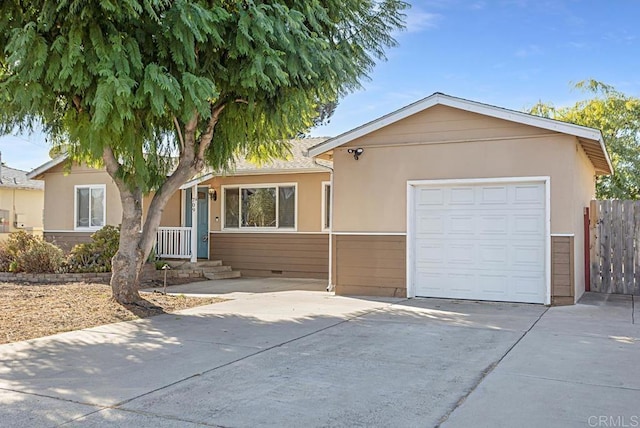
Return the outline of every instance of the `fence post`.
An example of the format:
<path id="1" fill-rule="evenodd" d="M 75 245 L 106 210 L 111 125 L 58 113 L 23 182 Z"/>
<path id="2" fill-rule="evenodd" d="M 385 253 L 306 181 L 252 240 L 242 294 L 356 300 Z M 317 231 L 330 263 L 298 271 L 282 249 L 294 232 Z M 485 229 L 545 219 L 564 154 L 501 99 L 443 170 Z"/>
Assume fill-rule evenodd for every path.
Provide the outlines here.
<path id="1" fill-rule="evenodd" d="M 590 267 L 591 263 L 590 256 L 591 252 L 590 237 L 590 218 L 589 207 L 585 207 L 583 211 L 583 221 L 584 243 L 584 267 L 585 291 L 587 292 L 591 291 L 590 281 L 591 277 Z"/>

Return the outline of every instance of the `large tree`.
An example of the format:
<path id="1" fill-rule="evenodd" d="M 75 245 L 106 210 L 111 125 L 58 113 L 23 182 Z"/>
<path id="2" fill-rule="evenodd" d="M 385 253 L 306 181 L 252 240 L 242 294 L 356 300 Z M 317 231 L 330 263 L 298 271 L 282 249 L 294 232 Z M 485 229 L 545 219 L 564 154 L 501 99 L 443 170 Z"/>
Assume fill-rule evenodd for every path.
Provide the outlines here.
<path id="1" fill-rule="evenodd" d="M 594 96 L 588 99 L 579 101 L 573 105 L 566 107 L 554 107 L 553 104 L 540 102 L 530 109 L 530 113 L 594 128 L 601 130 L 614 168 L 614 175 L 598 177 L 596 184 L 596 195 L 598 199 L 640 199 L 640 98 L 627 95 L 618 91 L 613 87 L 595 80 L 587 80 L 576 83 L 575 87 Z"/>
<path id="2" fill-rule="evenodd" d="M 3 0 L 0 4 L 0 125 L 5 133 L 18 128 L 28 130 L 37 125 L 44 128 L 53 144 L 68 144 L 70 160 L 104 167 L 119 189 L 123 212 L 119 250 L 113 260 L 112 286 L 114 299 L 124 304 L 141 300 L 137 290 L 139 272 L 152 248 L 164 206 L 179 186 L 207 166 L 217 169 L 227 168 L 235 153 L 261 158 L 282 154 L 288 148 L 278 142 L 309 129 L 321 108 L 357 87 L 387 48 L 394 45 L 393 32 L 400 28 L 407 4 L 398 0 L 44 0 Z M 141 229 L 143 194 L 155 192 Z"/>

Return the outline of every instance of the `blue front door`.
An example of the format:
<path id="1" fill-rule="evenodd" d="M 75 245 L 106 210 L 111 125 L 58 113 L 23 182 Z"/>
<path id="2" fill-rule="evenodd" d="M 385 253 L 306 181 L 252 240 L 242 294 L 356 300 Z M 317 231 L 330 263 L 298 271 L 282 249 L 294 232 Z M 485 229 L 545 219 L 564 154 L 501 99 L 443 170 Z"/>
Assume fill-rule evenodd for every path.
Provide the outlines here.
<path id="1" fill-rule="evenodd" d="M 197 258 L 208 258 L 209 248 L 208 238 L 209 240 L 208 213 L 209 206 L 208 203 L 208 188 L 198 188 L 197 207 L 197 230 L 196 234 L 197 244 Z M 192 223 L 192 212 L 190 208 L 192 203 L 191 188 L 186 189 L 185 220 L 185 227 L 191 227 Z"/>

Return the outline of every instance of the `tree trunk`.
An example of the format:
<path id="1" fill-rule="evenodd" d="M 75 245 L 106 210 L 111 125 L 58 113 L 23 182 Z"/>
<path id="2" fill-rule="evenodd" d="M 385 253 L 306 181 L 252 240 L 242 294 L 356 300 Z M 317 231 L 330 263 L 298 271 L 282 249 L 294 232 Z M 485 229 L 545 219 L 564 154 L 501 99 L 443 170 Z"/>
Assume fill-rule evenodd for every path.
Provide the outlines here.
<path id="1" fill-rule="evenodd" d="M 140 246 L 142 236 L 141 232 L 142 212 L 142 197 L 140 191 L 126 192 L 120 192 L 123 211 L 122 221 L 120 229 L 120 237 L 119 248 L 112 260 L 112 272 L 111 283 L 113 297 L 119 304 L 131 304 L 141 300 L 139 293 L 140 275 L 146 256 Z"/>
<path id="2" fill-rule="evenodd" d="M 156 192 L 153 197 L 142 230 L 142 189 L 129 187 L 121 175 L 121 167 L 111 147 L 106 145 L 103 149 L 103 159 L 106 169 L 118 188 L 123 209 L 119 247 L 112 261 L 112 272 L 111 283 L 114 300 L 122 304 L 131 304 L 142 300 L 138 292 L 142 268 L 155 242 L 163 211 L 169 199 L 185 182 L 203 169 L 205 152 L 211 143 L 216 123 L 221 112 L 225 107 L 225 103 L 211 107 L 211 114 L 206 128 L 196 144 L 196 132 L 199 115 L 194 111 L 194 117 L 184 126 L 184 134 L 176 124 L 181 146 L 181 151 L 177 167 Z"/>

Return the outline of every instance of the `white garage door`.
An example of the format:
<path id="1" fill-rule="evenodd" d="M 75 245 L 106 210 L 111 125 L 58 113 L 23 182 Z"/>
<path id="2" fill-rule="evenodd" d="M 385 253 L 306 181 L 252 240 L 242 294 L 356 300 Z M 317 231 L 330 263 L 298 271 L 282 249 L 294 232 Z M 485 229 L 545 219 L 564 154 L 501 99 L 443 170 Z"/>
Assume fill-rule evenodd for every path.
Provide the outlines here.
<path id="1" fill-rule="evenodd" d="M 545 303 L 546 286 L 545 277 L 545 182 L 524 182 L 518 183 L 439 185 L 414 185 L 414 224 L 411 232 L 413 243 L 413 281 L 415 296 L 537 303 Z"/>

